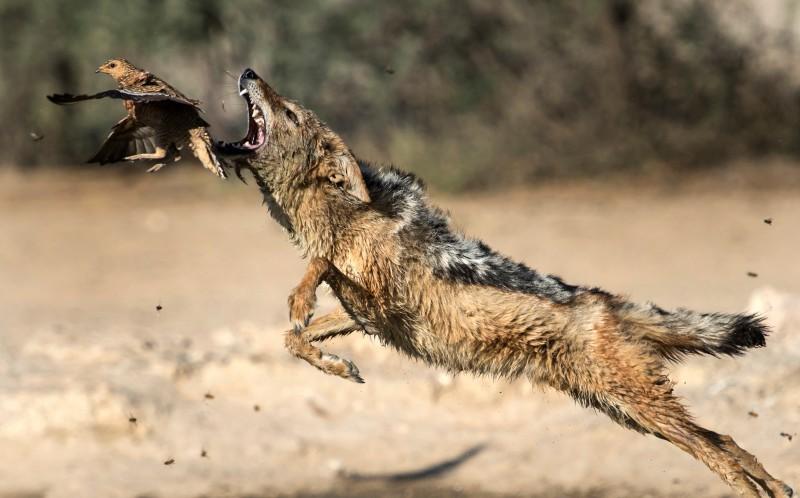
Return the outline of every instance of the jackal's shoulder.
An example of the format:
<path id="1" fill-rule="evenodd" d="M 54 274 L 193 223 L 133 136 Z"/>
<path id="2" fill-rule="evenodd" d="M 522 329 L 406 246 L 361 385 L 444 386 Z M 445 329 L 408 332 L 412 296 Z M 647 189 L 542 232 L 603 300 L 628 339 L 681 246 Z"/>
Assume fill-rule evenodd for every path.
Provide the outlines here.
<path id="1" fill-rule="evenodd" d="M 570 303 L 578 293 L 587 291 L 603 293 L 598 289 L 588 289 L 566 283 L 557 276 L 542 274 L 495 251 L 482 241 L 468 237 L 453 227 L 447 213 L 429 203 L 426 196 L 424 184 L 414 175 L 391 167 L 377 168 L 361 163 L 361 171 L 372 199 L 372 207 L 391 220 L 395 225 L 394 229 L 406 250 L 421 256 L 437 278 L 464 284 L 489 286 L 510 291 L 537 295 L 561 303 Z"/>

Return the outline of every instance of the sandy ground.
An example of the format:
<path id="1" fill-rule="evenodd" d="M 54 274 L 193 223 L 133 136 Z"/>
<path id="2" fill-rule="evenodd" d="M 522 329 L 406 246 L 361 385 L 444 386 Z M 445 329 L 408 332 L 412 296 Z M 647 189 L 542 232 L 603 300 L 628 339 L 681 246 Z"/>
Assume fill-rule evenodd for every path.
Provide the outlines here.
<path id="1" fill-rule="evenodd" d="M 0 178 L 0 497 L 265 497 L 270 496 L 539 497 L 730 496 L 728 489 L 700 464 L 664 442 L 627 431 L 558 394 L 516 383 L 449 375 L 399 356 L 361 336 L 330 342 L 327 349 L 354 359 L 368 383 L 361 386 L 323 375 L 283 352 L 281 332 L 287 325 L 286 295 L 303 271 L 302 261 L 261 205 L 255 188 L 179 171 L 155 175 L 65 174 L 53 170 L 25 176 L 7 171 Z M 800 438 L 782 437 L 800 432 L 800 188 L 777 184 L 756 187 L 735 179 L 713 179 L 686 186 L 575 185 L 460 197 L 434 196 L 464 230 L 540 270 L 561 275 L 569 282 L 598 285 L 641 301 L 719 311 L 761 310 L 775 328 L 768 347 L 738 359 L 692 358 L 673 372 L 700 423 L 733 436 L 786 482 L 800 484 Z"/>

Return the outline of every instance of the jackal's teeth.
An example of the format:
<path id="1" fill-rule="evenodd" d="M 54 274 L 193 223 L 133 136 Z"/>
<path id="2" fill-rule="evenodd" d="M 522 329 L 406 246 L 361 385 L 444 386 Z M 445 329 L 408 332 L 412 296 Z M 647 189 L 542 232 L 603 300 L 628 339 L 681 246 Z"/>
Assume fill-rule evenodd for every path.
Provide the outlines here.
<path id="1" fill-rule="evenodd" d="M 243 96 L 247 94 L 248 92 L 246 88 L 242 88 L 239 93 L 240 96 Z"/>

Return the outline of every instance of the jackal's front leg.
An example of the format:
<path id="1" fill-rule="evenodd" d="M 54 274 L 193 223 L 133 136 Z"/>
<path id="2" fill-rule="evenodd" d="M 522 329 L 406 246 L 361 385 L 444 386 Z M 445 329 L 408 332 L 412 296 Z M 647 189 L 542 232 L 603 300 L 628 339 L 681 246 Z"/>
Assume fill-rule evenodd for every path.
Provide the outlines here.
<path id="1" fill-rule="evenodd" d="M 313 258 L 309 263 L 306 273 L 300 283 L 289 296 L 290 320 L 294 328 L 287 333 L 285 343 L 288 350 L 294 355 L 328 374 L 335 375 L 360 383 L 365 381 L 360 377 L 358 368 L 350 361 L 322 351 L 311 343 L 312 340 L 349 333 L 357 329 L 357 325 L 344 311 L 340 309 L 320 318 L 309 324 L 316 302 L 316 289 L 333 268 L 329 262 L 322 258 Z"/>

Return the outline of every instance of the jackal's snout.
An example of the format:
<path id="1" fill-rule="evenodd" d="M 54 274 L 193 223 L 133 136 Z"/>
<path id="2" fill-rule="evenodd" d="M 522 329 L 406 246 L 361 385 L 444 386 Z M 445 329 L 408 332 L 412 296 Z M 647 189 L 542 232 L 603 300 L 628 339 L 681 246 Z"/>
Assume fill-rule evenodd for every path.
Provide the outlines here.
<path id="1" fill-rule="evenodd" d="M 264 146 L 267 142 L 270 125 L 271 106 L 269 96 L 273 94 L 265 83 L 252 69 L 248 68 L 243 71 L 238 80 L 238 93 L 246 101 L 248 125 L 246 136 L 237 142 L 221 143 L 217 145 L 218 152 L 228 155 L 249 155 L 254 153 Z"/>
<path id="2" fill-rule="evenodd" d="M 239 78 L 239 83 L 240 91 L 243 87 L 242 84 L 243 80 L 253 80 L 260 79 L 253 69 L 247 67 L 242 73 Z"/>

